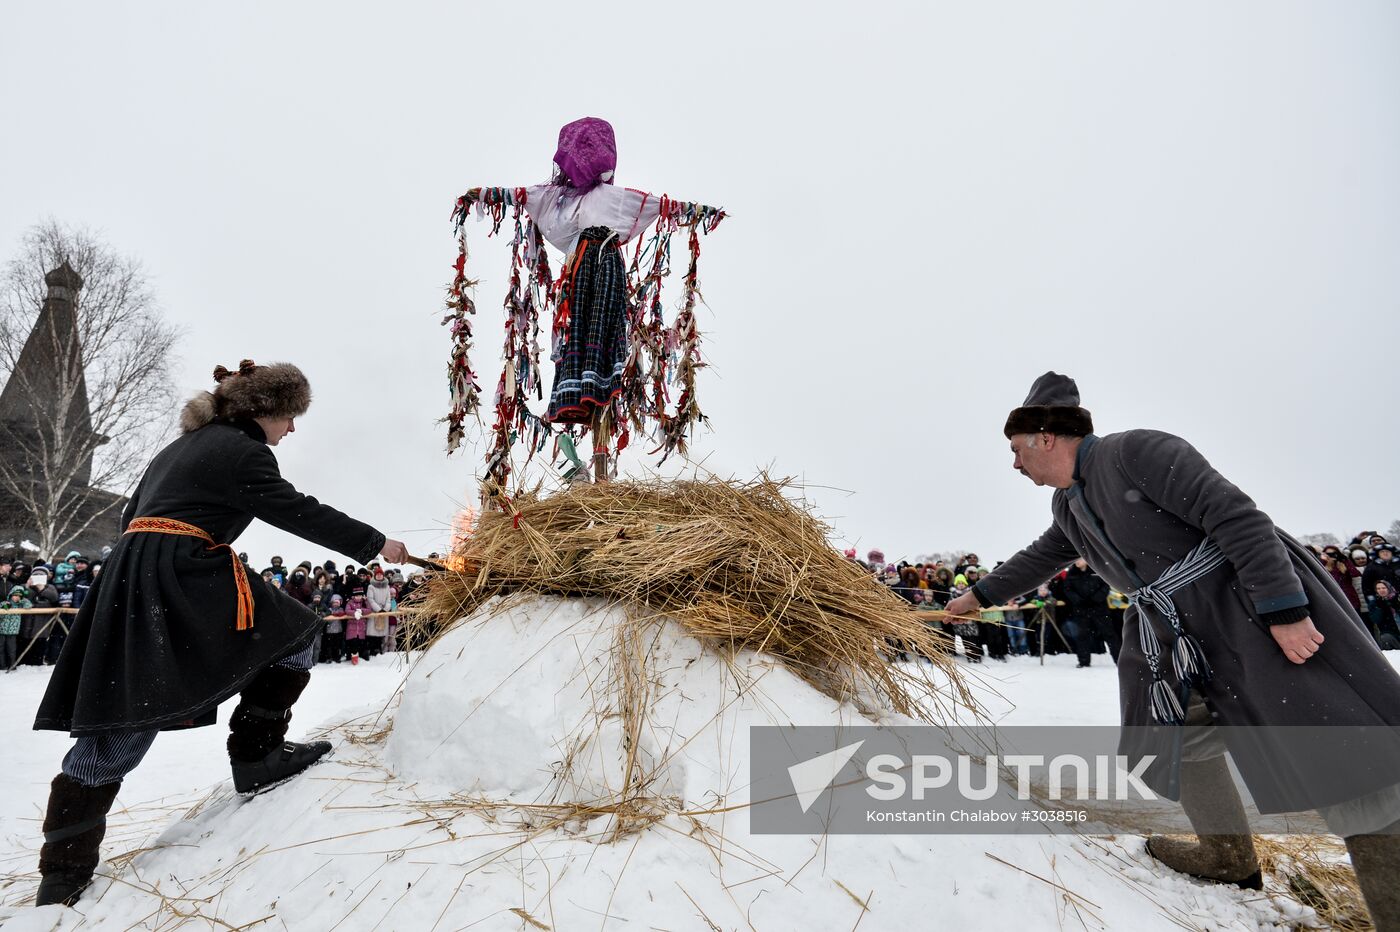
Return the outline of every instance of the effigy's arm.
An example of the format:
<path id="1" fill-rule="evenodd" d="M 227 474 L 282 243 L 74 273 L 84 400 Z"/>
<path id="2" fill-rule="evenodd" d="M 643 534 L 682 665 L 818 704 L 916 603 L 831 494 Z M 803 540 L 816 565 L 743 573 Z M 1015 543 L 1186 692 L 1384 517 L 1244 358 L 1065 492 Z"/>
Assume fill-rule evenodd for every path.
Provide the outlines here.
<path id="1" fill-rule="evenodd" d="M 724 209 L 693 202 L 675 200 L 664 194 L 661 197 L 660 221 L 665 223 L 673 230 L 681 227 L 698 228 L 707 233 L 712 232 L 728 214 Z"/>
<path id="2" fill-rule="evenodd" d="M 491 236 L 498 232 L 508 209 L 517 210 L 525 208 L 528 198 L 527 189 L 523 187 L 476 187 L 468 190 L 456 200 L 452 218 L 456 230 L 460 237 L 464 224 L 474 210 L 478 217 L 490 216 L 492 221 Z"/>

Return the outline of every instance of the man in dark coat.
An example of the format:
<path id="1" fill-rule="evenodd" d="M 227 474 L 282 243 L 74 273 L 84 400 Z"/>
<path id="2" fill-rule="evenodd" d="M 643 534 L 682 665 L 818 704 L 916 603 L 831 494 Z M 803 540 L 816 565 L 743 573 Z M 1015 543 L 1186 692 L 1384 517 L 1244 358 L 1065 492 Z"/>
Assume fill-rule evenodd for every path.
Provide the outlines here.
<path id="1" fill-rule="evenodd" d="M 946 608 L 953 614 L 966 614 L 1024 591 L 1081 556 L 1117 590 L 1130 596 L 1118 666 L 1122 722 L 1135 732 L 1160 736 L 1157 751 L 1167 762 L 1152 789 L 1180 801 L 1199 837 L 1193 844 L 1153 836 L 1148 851 L 1174 868 L 1208 879 L 1257 886 L 1261 884 L 1249 826 L 1223 756 L 1228 747 L 1261 812 L 1318 809 L 1332 830 L 1344 837 L 1377 929 L 1400 929 L 1400 786 L 1400 739 L 1400 677 L 1384 658 L 1335 583 L 1306 549 L 1278 529 L 1248 496 L 1221 476 L 1188 442 L 1169 434 L 1139 429 L 1097 438 L 1072 378 L 1046 372 L 1005 425 L 1016 469 L 1039 485 L 1051 485 L 1053 522 L 1043 535 Z M 1343 737 L 1340 748 L 1325 754 L 1287 739 L 1297 729 L 1258 727 L 1217 730 L 1216 726 L 1318 726 Z M 1370 741 L 1347 743 L 1367 727 Z"/>
<path id="2" fill-rule="evenodd" d="M 1065 598 L 1069 608 L 1069 624 L 1073 626 L 1071 638 L 1081 669 L 1091 666 L 1093 649 L 1101 638 L 1107 645 L 1112 659 L 1116 661 L 1121 643 L 1121 634 L 1114 629 L 1108 606 L 1110 588 L 1106 582 L 1089 568 L 1086 561 L 1079 559 L 1069 569 L 1062 584 Z"/>
<path id="3" fill-rule="evenodd" d="M 218 704 L 238 692 L 242 697 L 231 718 L 228 748 L 237 792 L 256 793 L 298 774 L 330 750 L 327 742 L 284 742 L 292 706 L 309 681 L 310 651 L 321 623 L 313 612 L 250 571 L 229 546 L 255 518 L 364 562 L 379 553 L 398 563 L 408 554 L 402 543 L 298 491 L 281 476 L 273 450 L 311 403 L 309 384 L 299 369 L 286 363 L 260 367 L 246 360 L 237 372 L 215 369 L 216 388 L 189 401 L 181 415 L 182 434 L 153 458 L 122 516 L 124 532 L 80 609 L 36 716 L 35 729 L 66 730 L 78 739 L 53 782 L 45 822 L 37 905 L 74 902 L 92 878 L 108 811 L 124 776 L 139 763 L 160 730 L 212 723 Z"/>

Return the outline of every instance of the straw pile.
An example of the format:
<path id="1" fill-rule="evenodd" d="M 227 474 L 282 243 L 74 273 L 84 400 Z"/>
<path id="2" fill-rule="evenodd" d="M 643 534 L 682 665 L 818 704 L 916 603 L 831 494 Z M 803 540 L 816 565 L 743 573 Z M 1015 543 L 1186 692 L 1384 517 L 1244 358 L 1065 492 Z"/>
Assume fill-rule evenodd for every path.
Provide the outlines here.
<path id="1" fill-rule="evenodd" d="M 582 485 L 550 496 L 496 497 L 505 510 L 483 514 L 479 528 L 449 563 L 458 568 L 428 575 L 408 624 L 420 647 L 442 620 L 468 617 L 494 596 L 545 595 L 600 597 L 623 604 L 632 618 L 643 622 L 671 617 L 708 646 L 723 651 L 750 649 L 778 657 L 797 675 L 835 699 L 853 701 L 869 711 L 878 706 L 928 721 L 947 720 L 948 703 L 976 707 L 954 663 L 947 637 L 927 627 L 922 616 L 827 543 L 827 526 L 787 496 L 793 484 L 763 476 L 749 483 L 713 479 L 680 481 L 649 480 Z M 940 677 L 887 662 L 891 645 L 900 644 L 930 659 Z"/>
<path id="2" fill-rule="evenodd" d="M 1366 909 L 1355 873 L 1348 862 L 1344 843 L 1337 836 L 1287 835 L 1283 836 L 1256 836 L 1259 858 L 1264 872 L 1286 887 L 1289 893 L 1299 901 L 1315 910 L 1326 928 L 1342 932 L 1371 932 L 1374 928 Z"/>

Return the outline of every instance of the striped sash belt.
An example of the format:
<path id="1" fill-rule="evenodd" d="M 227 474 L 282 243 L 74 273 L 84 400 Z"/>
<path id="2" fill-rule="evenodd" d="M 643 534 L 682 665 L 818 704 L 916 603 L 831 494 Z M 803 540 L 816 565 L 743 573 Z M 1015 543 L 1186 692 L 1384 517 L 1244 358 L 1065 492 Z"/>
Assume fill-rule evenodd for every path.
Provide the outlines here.
<path id="1" fill-rule="evenodd" d="M 157 517 L 138 517 L 129 524 L 124 533 L 158 533 L 194 537 L 205 541 L 211 551 L 226 550 L 231 558 L 237 591 L 237 614 L 236 629 L 242 631 L 253 627 L 254 604 L 246 573 L 236 553 L 230 545 L 218 543 L 206 532 L 195 526 L 174 519 Z"/>
<path id="2" fill-rule="evenodd" d="M 1149 607 L 1165 622 L 1170 631 L 1173 670 L 1183 686 L 1204 684 L 1210 680 L 1212 672 L 1197 640 L 1183 629 L 1172 595 L 1195 582 L 1227 562 L 1225 556 L 1214 541 L 1207 537 L 1182 559 L 1170 567 L 1154 582 L 1127 594 L 1129 603 L 1138 608 L 1140 645 L 1149 665 L 1152 677 L 1150 701 L 1153 718 L 1161 724 L 1183 724 L 1186 717 L 1181 700 L 1165 681 L 1161 667 L 1162 646 L 1145 609 Z"/>

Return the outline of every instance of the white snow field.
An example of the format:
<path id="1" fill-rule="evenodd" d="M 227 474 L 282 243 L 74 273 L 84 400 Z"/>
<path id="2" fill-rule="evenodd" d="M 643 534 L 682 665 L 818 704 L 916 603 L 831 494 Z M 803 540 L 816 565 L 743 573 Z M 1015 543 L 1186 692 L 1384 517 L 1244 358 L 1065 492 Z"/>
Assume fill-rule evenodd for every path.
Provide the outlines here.
<path id="1" fill-rule="evenodd" d="M 330 758 L 287 784 L 247 801 L 232 794 L 220 727 L 166 734 L 125 784 L 110 824 L 98 878 L 74 909 L 31 907 L 46 790 L 70 739 L 28 730 L 48 671 L 29 667 L 0 678 L 6 792 L 0 795 L 0 921 L 9 930 L 111 929 L 482 930 L 597 930 L 1261 929 L 1316 926 L 1316 914 L 1275 888 L 1264 894 L 1200 883 L 1166 870 L 1146 856 L 1140 836 L 829 836 L 751 835 L 747 811 L 748 726 L 766 724 L 837 725 L 865 721 L 854 707 L 836 703 L 767 657 L 746 652 L 726 661 L 670 622 L 658 622 L 641 641 L 652 680 L 646 727 L 628 744 L 614 689 L 613 650 L 623 613 L 596 602 L 542 598 L 469 618 L 421 654 L 317 668 L 292 725 L 292 738 L 327 735 L 336 747 Z M 1117 719 L 1114 668 L 1105 655 L 1086 671 L 1065 656 L 970 667 L 993 719 L 1013 724 L 1112 723 Z M 648 794 L 669 801 L 644 828 L 614 837 L 614 816 L 558 808 L 614 799 L 629 748 L 653 777 Z"/>

